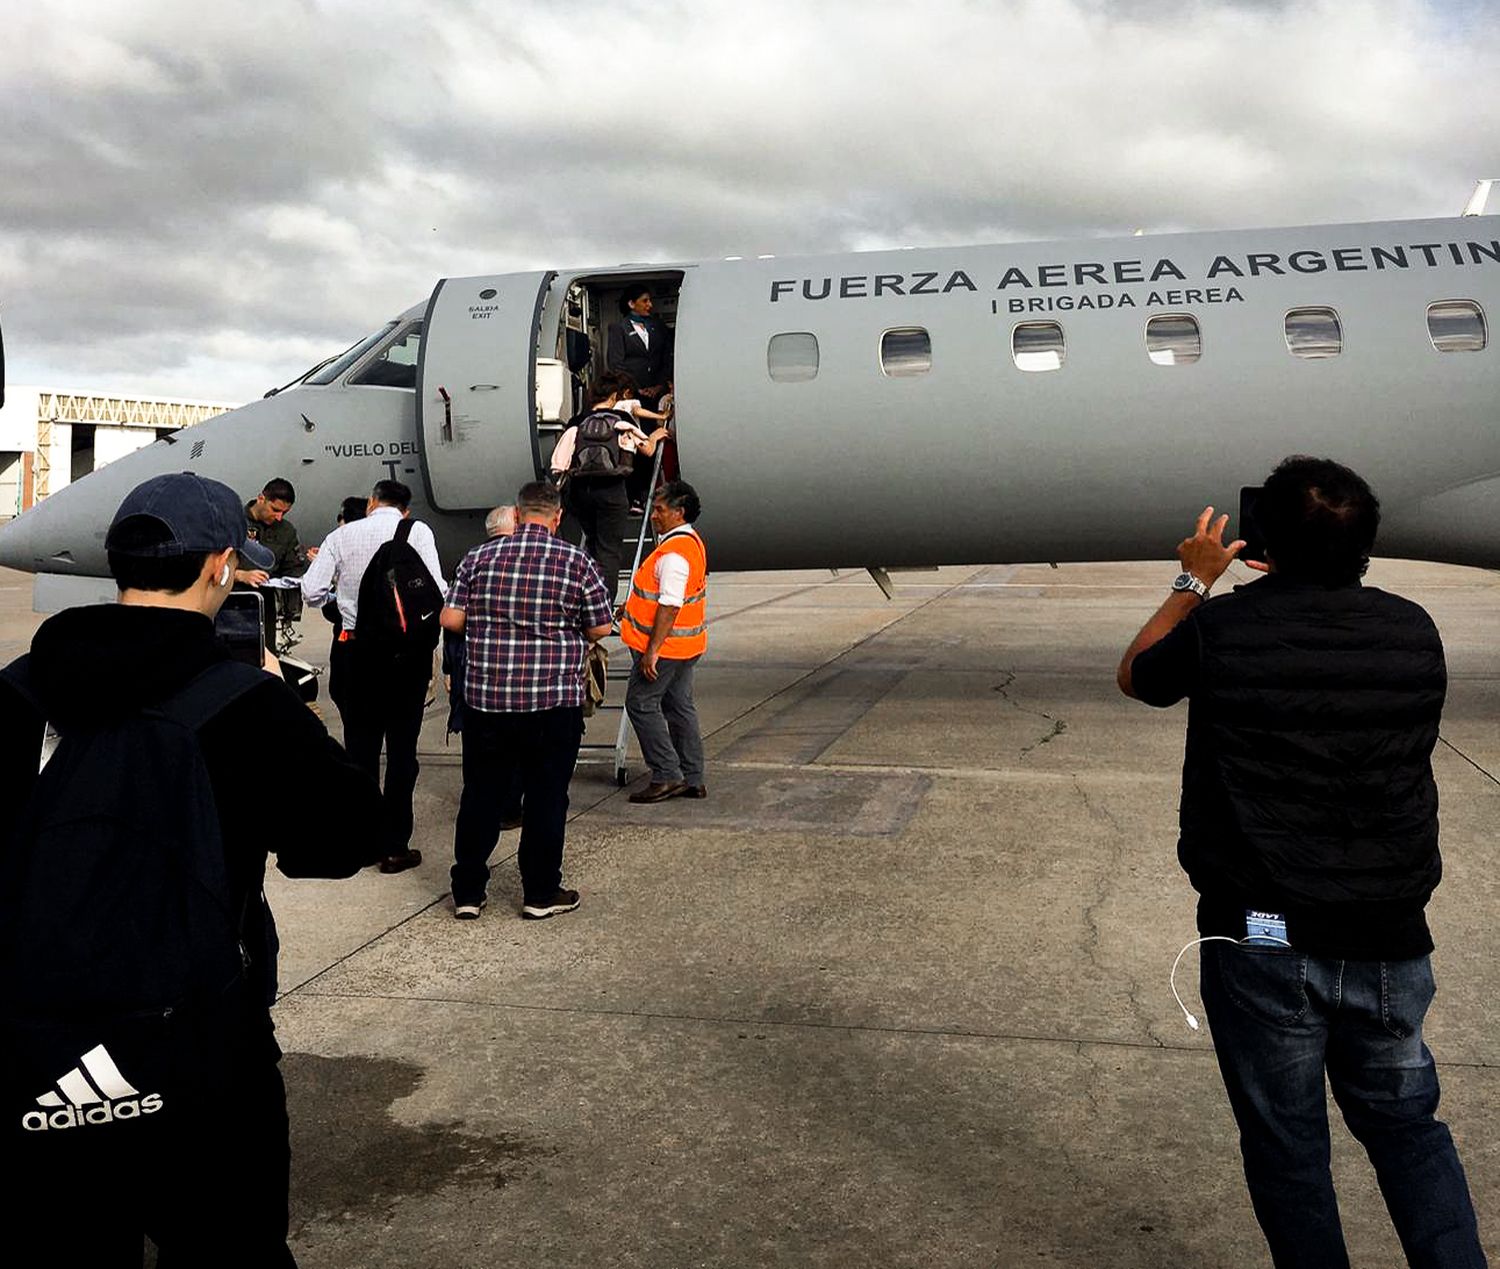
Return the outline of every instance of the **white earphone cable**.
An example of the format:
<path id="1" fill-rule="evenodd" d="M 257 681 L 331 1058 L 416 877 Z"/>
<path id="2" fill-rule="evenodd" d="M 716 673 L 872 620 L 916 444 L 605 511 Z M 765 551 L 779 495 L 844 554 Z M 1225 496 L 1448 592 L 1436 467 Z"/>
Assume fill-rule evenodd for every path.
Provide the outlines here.
<path id="1" fill-rule="evenodd" d="M 1182 947 L 1174 961 L 1169 977 L 1169 983 L 1174 998 L 1179 1006 L 1190 1029 L 1196 1031 L 1200 1028 L 1199 1020 L 1186 1007 L 1175 985 L 1175 976 L 1183 956 L 1192 948 L 1211 941 L 1224 941 L 1240 946 L 1252 943 L 1251 938 L 1237 939 L 1227 936 L 1205 936 L 1191 940 Z M 1255 935 L 1255 943 L 1273 942 L 1290 949 L 1291 945 L 1287 940 L 1270 935 Z"/>

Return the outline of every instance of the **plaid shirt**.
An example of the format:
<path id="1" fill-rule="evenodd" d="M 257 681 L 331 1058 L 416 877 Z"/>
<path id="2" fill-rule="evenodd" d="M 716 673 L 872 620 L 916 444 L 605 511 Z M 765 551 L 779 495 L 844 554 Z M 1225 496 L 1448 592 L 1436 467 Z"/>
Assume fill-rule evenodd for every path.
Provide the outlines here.
<path id="1" fill-rule="evenodd" d="M 580 549 L 552 535 L 540 525 L 522 523 L 513 536 L 491 539 L 470 550 L 460 563 L 446 604 L 464 610 L 467 663 L 464 687 L 465 705 L 486 712 L 529 712 L 584 704 L 585 629 L 610 624 L 611 614 L 605 582 L 594 561 Z"/>

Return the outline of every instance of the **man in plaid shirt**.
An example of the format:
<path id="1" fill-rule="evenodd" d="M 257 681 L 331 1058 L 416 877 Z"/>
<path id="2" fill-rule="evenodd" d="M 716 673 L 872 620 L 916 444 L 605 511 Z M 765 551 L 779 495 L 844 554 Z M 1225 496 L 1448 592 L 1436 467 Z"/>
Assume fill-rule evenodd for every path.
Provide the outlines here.
<path id="1" fill-rule="evenodd" d="M 475 919 L 486 902 L 490 855 L 498 842 L 509 771 L 519 771 L 524 803 L 518 860 L 523 886 L 522 917 L 537 919 L 572 910 L 580 904 L 577 891 L 562 888 L 562 861 L 569 787 L 583 731 L 584 663 L 587 647 L 610 633 L 611 613 L 604 577 L 587 553 L 555 536 L 563 512 L 557 491 L 544 481 L 524 484 L 517 497 L 518 527 L 512 536 L 493 539 L 470 551 L 460 564 L 440 619 L 445 630 L 464 633 L 467 657 L 463 743 L 463 787 L 456 825 L 451 883 L 456 918 Z"/>

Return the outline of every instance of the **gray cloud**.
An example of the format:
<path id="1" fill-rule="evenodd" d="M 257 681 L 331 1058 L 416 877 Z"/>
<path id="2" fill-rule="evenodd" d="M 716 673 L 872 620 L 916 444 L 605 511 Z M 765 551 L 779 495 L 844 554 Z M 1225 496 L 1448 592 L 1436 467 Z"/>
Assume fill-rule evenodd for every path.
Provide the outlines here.
<path id="1" fill-rule="evenodd" d="M 426 4 L 273 1 L 256 6 L 61 1 L 23 15 L 0 53 L 0 105 L 13 128 L 0 195 L 0 294 L 12 377 L 213 397 L 256 395 L 427 294 L 437 277 L 522 268 L 1211 227 L 1451 214 L 1500 153 L 1500 29 L 1491 0 L 1425 5 L 1413 0 L 1284 3 L 1094 0 L 906 4 L 769 0 L 753 9 L 728 3 Z"/>

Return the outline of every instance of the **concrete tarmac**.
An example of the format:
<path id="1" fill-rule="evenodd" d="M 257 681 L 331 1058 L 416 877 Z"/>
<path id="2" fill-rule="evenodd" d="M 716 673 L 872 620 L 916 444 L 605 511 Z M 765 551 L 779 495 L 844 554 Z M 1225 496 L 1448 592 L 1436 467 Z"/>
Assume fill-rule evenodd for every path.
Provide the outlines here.
<path id="1" fill-rule="evenodd" d="M 1112 679 L 1120 651 L 1162 597 L 1175 566 L 1168 563 L 956 568 L 898 575 L 892 603 L 863 574 L 763 573 L 713 579 L 710 646 L 696 688 L 710 755 L 707 801 L 631 807 L 606 766 L 581 767 L 573 783 L 566 873 L 583 906 L 547 922 L 521 922 L 512 832 L 497 847 L 489 906 L 477 922 L 455 922 L 445 889 L 459 779 L 457 743 L 444 745 L 441 700 L 424 730 L 416 812 L 423 866 L 403 875 L 269 885 L 284 942 L 278 1024 L 292 1112 L 294 1247 L 303 1266 L 1109 1266 L 1113 1269 L 1269 1265 L 1243 1186 L 1235 1132 L 1206 1033 L 1189 1031 L 1167 988 L 1173 958 L 1194 933 L 1194 896 L 1174 859 L 1184 708 L 1158 712 L 1120 697 Z M 1500 574 L 1379 560 L 1368 579 L 1427 605 L 1447 641 L 1451 689 L 1435 766 L 1441 791 L 1445 879 L 1430 908 L 1439 991 L 1427 1029 L 1491 1256 L 1500 1256 L 1500 1050 L 1491 1010 L 1500 979 L 1500 886 L 1491 862 L 1500 807 Z M 1363 1151 L 1335 1124 L 1334 1167 L 1354 1265 L 1404 1264 Z M 34 627 L 27 577 L 0 571 L 0 655 L 18 653 Z M 266 833 L 330 833 L 311 790 L 267 803 Z M 314 613 L 300 652 L 325 660 L 328 629 Z M 1199 1012 L 1194 952 L 1176 979 L 1188 1006 Z"/>

